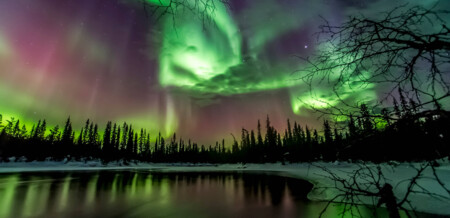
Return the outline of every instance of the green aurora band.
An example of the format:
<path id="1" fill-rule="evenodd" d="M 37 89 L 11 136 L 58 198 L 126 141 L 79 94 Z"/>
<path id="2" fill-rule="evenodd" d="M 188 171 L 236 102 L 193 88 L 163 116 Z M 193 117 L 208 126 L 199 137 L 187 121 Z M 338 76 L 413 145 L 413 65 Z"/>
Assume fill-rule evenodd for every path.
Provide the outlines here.
<path id="1" fill-rule="evenodd" d="M 159 56 L 160 69 L 159 73 L 160 83 L 163 87 L 170 87 L 178 89 L 182 92 L 188 92 L 197 97 L 204 95 L 208 98 L 212 95 L 219 95 L 226 96 L 286 88 L 289 88 L 292 109 L 295 114 L 301 115 L 302 108 L 314 107 L 320 109 L 336 106 L 341 102 L 325 82 L 313 81 L 314 90 L 310 90 L 298 77 L 302 76 L 298 74 L 292 75 L 291 70 L 278 66 L 264 67 L 264 60 L 251 59 L 243 62 L 241 42 L 243 37 L 232 18 L 227 12 L 226 8 L 221 2 L 216 1 L 216 11 L 205 10 L 213 23 L 205 28 L 201 19 L 191 19 L 196 16 L 190 11 L 178 11 L 174 19 L 165 19 L 164 23 L 162 39 L 163 40 Z M 287 25 L 256 25 L 260 28 L 249 42 L 252 52 L 251 57 L 258 57 L 262 47 L 267 43 L 286 32 L 297 27 L 298 23 L 294 18 L 287 15 L 283 17 L 282 13 L 277 13 L 276 23 L 282 20 L 288 20 Z M 372 101 L 378 98 L 374 90 L 375 85 L 362 83 L 360 78 L 350 78 L 348 83 L 339 89 L 341 99 L 352 99 L 352 101 Z M 262 1 L 262 8 L 279 8 L 278 4 L 273 1 Z M 332 76 L 331 81 L 336 79 L 341 69 L 336 69 Z M 159 5 L 159 1 L 155 0 L 147 2 Z M 369 76 L 370 72 L 363 72 L 362 76 Z M 192 0 L 188 3 L 195 4 L 196 0 Z M 305 67 L 298 63 L 297 68 Z M 167 5 L 168 1 L 163 1 L 163 5 Z M 200 7 L 199 12 L 205 9 Z M 268 26 L 273 29 L 267 29 Z"/>

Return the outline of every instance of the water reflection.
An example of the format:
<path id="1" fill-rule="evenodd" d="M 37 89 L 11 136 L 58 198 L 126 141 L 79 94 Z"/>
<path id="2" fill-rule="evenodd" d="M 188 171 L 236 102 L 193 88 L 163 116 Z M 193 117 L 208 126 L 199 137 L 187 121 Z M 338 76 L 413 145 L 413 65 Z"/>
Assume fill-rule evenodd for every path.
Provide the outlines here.
<path id="1" fill-rule="evenodd" d="M 323 203 L 313 202 L 308 201 L 306 196 L 312 187 L 310 183 L 300 180 L 278 176 L 252 173 L 169 173 L 137 171 L 100 171 L 98 172 L 68 172 L 34 173 L 0 174 L 0 217 L 212 217 L 216 218 L 225 217 L 317 217 L 324 205 Z M 334 217 L 339 211 L 331 209 L 325 217 Z"/>

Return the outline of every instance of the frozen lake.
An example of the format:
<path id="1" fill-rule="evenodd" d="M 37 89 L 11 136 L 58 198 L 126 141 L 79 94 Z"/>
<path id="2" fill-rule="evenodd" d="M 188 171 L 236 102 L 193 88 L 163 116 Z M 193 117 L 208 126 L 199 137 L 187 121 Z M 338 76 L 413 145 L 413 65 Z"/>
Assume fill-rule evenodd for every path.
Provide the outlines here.
<path id="1" fill-rule="evenodd" d="M 264 173 L 246 172 L 223 172 L 219 173 L 205 172 L 186 173 L 174 172 L 162 172 L 143 170 L 105 170 L 101 171 L 67 171 L 12 173 L 0 174 L 0 217 L 215 217 L 317 217 L 326 203 L 311 201 L 306 198 L 307 194 L 312 188 L 312 184 L 302 180 Z M 336 217 L 340 211 L 338 205 L 329 209 L 324 217 Z M 360 208 L 367 216 L 371 216 L 371 212 L 364 208 Z M 382 217 L 387 215 L 385 211 L 380 210 L 378 216 Z"/>

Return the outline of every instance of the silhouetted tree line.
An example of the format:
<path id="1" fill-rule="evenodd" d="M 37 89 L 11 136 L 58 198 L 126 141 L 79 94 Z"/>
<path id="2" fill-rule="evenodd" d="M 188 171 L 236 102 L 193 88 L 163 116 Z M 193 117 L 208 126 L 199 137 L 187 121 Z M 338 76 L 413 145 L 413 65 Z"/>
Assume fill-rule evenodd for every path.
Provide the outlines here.
<path id="1" fill-rule="evenodd" d="M 281 161 L 298 162 L 306 162 L 320 160 L 328 161 L 343 160 L 368 160 L 377 162 L 393 160 L 404 161 L 423 160 L 448 157 L 450 153 L 450 112 L 446 111 L 437 103 L 435 110 L 420 110 L 415 107 L 414 101 L 407 102 L 401 94 L 399 103 L 394 99 L 392 111 L 386 108 L 377 114 L 371 113 L 366 105 L 361 105 L 359 113 L 351 116 L 344 122 L 331 124 L 327 119 L 323 124 L 323 131 L 319 132 L 306 126 L 302 126 L 296 122 L 292 123 L 287 119 L 287 128 L 282 132 L 278 132 L 271 124 L 268 116 L 263 131 L 259 119 L 256 131 L 252 130 L 242 129 L 240 140 L 235 138 L 230 148 L 226 148 L 224 140 L 208 146 L 200 145 L 191 141 L 177 138 L 176 134 L 169 138 L 163 138 L 160 133 L 152 138 L 146 129 L 135 130 L 132 125 L 125 123 L 121 125 L 109 121 L 101 135 L 98 125 L 88 119 L 84 126 L 76 135 L 69 117 L 62 129 L 56 125 L 49 129 L 45 120 L 39 120 L 30 131 L 20 121 L 13 118 L 4 122 L 0 114 L 0 158 L 5 161 L 12 156 L 19 157 L 24 156 L 29 160 L 43 160 L 48 157 L 56 160 L 69 159 L 92 159 L 99 158 L 106 162 L 114 160 L 136 160 L 152 162 L 203 162 L 222 163 L 227 162 L 260 163 Z M 389 116 L 393 112 L 396 116 Z"/>

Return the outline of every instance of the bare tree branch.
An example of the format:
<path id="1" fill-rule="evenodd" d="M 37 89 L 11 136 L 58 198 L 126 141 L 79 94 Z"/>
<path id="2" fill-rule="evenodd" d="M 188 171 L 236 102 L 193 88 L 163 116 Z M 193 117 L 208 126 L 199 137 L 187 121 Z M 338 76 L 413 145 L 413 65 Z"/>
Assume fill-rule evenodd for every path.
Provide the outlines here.
<path id="1" fill-rule="evenodd" d="M 337 171 L 333 171 L 323 166 L 313 165 L 322 170 L 325 174 L 317 174 L 325 179 L 332 181 L 334 185 L 326 187 L 317 187 L 316 189 L 322 192 L 329 189 L 335 190 L 335 194 L 327 203 L 321 212 L 320 217 L 325 213 L 329 206 L 335 203 L 344 205 L 341 214 L 342 216 L 350 214 L 353 216 L 364 217 L 358 209 L 361 205 L 365 205 L 374 210 L 384 204 L 391 217 L 400 217 L 399 210 L 403 210 L 408 217 L 412 217 L 411 211 L 417 218 L 417 214 L 411 200 L 411 195 L 423 195 L 440 200 L 446 201 L 450 203 L 450 192 L 443 181 L 438 177 L 435 167 L 432 162 L 420 164 L 417 168 L 413 165 L 409 166 L 416 170 L 416 174 L 410 178 L 400 181 L 393 187 L 388 181 L 380 165 L 370 166 L 366 164 L 358 164 L 356 169 L 351 171 L 346 172 L 342 171 L 340 176 Z M 423 186 L 419 181 L 430 180 L 435 182 L 447 192 L 446 194 L 441 194 L 434 192 Z M 393 191 L 397 189 L 404 183 L 407 183 L 405 193 L 401 196 L 396 196 Z M 432 176 L 426 176 L 425 171 L 432 172 Z M 366 205 L 371 201 L 373 205 Z"/>
<path id="2" fill-rule="evenodd" d="M 212 15 L 214 15 L 216 10 L 218 6 L 217 4 L 222 4 L 226 7 L 229 7 L 230 3 L 229 0 L 165 0 L 151 1 L 141 0 L 145 12 L 147 16 L 155 19 L 155 21 L 158 21 L 164 17 L 169 16 L 174 21 L 177 14 L 182 13 L 188 11 L 195 15 L 198 19 L 202 21 L 203 26 L 214 23 L 213 20 Z"/>
<path id="3" fill-rule="evenodd" d="M 341 25 L 335 26 L 326 21 L 320 26 L 320 30 L 317 34 L 320 45 L 316 55 L 301 59 L 307 63 L 308 67 L 299 71 L 300 78 L 312 87 L 315 84 L 326 81 L 333 86 L 338 95 L 343 87 L 352 89 L 351 84 L 373 84 L 386 85 L 393 88 L 382 97 L 382 102 L 387 100 L 395 90 L 402 90 L 409 98 L 418 101 L 417 107 L 421 107 L 450 97 L 450 31 L 448 21 L 442 17 L 450 15 L 450 10 L 435 9 L 437 7 L 427 8 L 419 6 L 408 7 L 408 5 L 402 5 L 388 12 L 380 19 L 374 19 L 359 15 L 353 16 Z M 335 108 L 325 107 L 327 109 L 318 111 L 327 114 L 343 114 L 347 111 L 339 111 Z M 339 106 L 352 110 L 359 107 L 353 105 L 351 106 L 340 98 L 343 104 Z"/>

